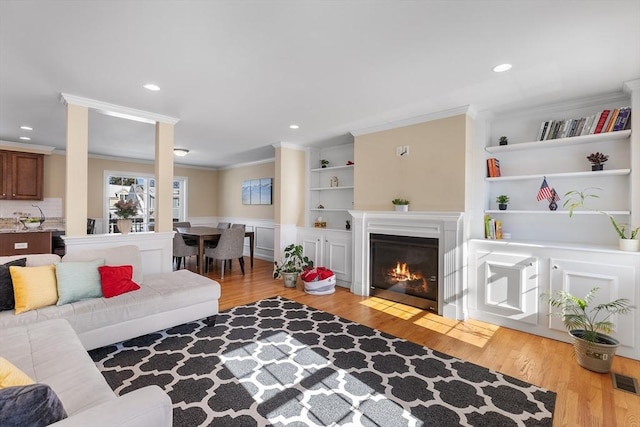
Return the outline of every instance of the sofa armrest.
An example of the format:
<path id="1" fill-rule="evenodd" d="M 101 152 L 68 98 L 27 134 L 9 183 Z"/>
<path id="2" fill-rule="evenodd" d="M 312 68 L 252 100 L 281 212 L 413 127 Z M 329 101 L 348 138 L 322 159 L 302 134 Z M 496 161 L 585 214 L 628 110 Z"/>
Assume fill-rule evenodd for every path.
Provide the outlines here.
<path id="1" fill-rule="evenodd" d="M 88 426 L 97 427 L 171 427 L 173 419 L 172 403 L 168 396 L 160 387 L 153 385 L 136 390 L 73 415 L 52 425 L 58 427 L 84 427 Z"/>

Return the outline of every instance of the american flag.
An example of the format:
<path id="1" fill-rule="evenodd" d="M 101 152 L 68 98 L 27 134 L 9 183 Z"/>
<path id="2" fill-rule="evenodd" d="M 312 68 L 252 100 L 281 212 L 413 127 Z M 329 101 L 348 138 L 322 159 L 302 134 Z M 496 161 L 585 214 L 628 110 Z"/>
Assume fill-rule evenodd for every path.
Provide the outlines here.
<path id="1" fill-rule="evenodd" d="M 548 186 L 546 179 L 546 177 L 544 177 L 540 188 L 537 195 L 537 201 L 540 201 L 544 199 L 550 200 L 550 199 L 558 197 L 554 190 Z"/>

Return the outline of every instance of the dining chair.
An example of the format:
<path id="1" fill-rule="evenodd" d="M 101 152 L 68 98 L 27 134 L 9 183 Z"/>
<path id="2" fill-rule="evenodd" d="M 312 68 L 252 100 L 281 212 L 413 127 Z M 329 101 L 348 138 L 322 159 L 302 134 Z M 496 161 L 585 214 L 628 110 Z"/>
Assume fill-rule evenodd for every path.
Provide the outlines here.
<path id="1" fill-rule="evenodd" d="M 94 234 L 95 232 L 95 226 L 96 220 L 92 218 L 88 218 L 87 221 L 87 234 Z"/>
<path id="2" fill-rule="evenodd" d="M 237 258 L 239 261 L 243 275 L 245 274 L 244 269 L 243 248 L 244 250 L 244 237 L 245 231 L 241 228 L 230 228 L 224 230 L 221 234 L 217 246 L 213 248 L 205 248 L 205 265 L 208 269 L 209 262 L 209 258 L 213 259 L 215 265 L 216 260 L 222 260 L 221 271 L 221 279 L 224 279 L 224 275 L 226 264 L 226 260 L 230 260 Z"/>
<path id="3" fill-rule="evenodd" d="M 216 227 L 217 228 L 222 229 L 226 229 L 230 228 L 230 225 L 232 225 L 228 222 L 219 222 Z"/>
<path id="4" fill-rule="evenodd" d="M 187 245 L 181 233 L 176 230 L 173 239 L 173 256 L 177 263 L 177 269 L 180 269 L 181 261 L 184 260 L 184 264 L 186 268 L 186 257 L 196 256 L 197 258 L 198 252 L 198 248 L 194 246 Z"/>
<path id="5" fill-rule="evenodd" d="M 231 228 L 243 228 L 241 229 L 246 230 L 246 225 L 244 224 L 235 224 L 235 223 L 231 225 Z"/>

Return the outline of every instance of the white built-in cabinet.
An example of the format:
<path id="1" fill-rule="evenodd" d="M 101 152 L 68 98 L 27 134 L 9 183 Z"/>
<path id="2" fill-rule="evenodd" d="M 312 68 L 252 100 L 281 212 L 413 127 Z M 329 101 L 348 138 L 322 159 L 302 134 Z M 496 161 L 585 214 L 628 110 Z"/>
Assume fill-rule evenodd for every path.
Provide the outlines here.
<path id="1" fill-rule="evenodd" d="M 583 298 L 594 286 L 600 288 L 594 300 L 595 304 L 627 297 L 636 308 L 640 302 L 640 253 L 636 253 L 588 248 L 581 245 L 542 245 L 476 239 L 469 242 L 469 272 L 470 284 L 467 303 L 469 317 L 518 330 L 568 342 L 570 338 L 559 318 L 549 315 L 549 308 L 542 295 L 555 290 L 565 290 Z M 612 319 L 617 326 L 614 336 L 622 344 L 617 354 L 640 360 L 640 313 L 637 309 L 628 314 Z"/>
<path id="2" fill-rule="evenodd" d="M 303 245 L 303 253 L 313 261 L 315 266 L 320 266 L 328 268 L 333 271 L 336 276 L 337 284 L 345 287 L 349 287 L 352 280 L 352 236 L 350 232 L 337 230 L 310 228 L 298 228 L 298 244 Z"/>
<path id="3" fill-rule="evenodd" d="M 467 211 L 469 228 L 468 253 L 469 257 L 467 305 L 468 317 L 568 342 L 569 337 L 559 318 L 549 317 L 549 306 L 540 296 L 555 290 L 565 290 L 583 297 L 592 287 L 600 287 L 595 301 L 608 301 L 621 297 L 630 299 L 635 307 L 640 305 L 640 254 L 618 250 L 618 237 L 604 212 L 613 215 L 620 222 L 640 226 L 640 133 L 629 130 L 542 141 L 535 141 L 543 121 L 574 119 L 598 113 L 603 110 L 631 106 L 634 119 L 640 111 L 640 80 L 624 83 L 624 91 L 607 96 L 576 100 L 517 111 L 481 112 L 476 121 L 476 139 L 474 155 L 472 203 L 475 208 Z M 613 319 L 618 326 L 614 335 L 622 342 L 618 354 L 640 360 L 640 310 L 636 309 L 630 314 Z M 565 192 L 582 189 L 597 188 L 598 197 L 587 202 L 591 210 L 576 211 L 571 219 L 563 205 Z M 511 235 L 509 240 L 489 240 L 484 238 L 484 214 L 502 222 L 502 231 Z M 562 198 L 556 211 L 550 211 L 547 200 L 537 201 L 536 196 L 544 177 Z M 586 156 L 597 151 L 610 155 L 603 171 L 592 171 Z M 500 161 L 501 177 L 487 178 L 486 159 L 492 157 Z M 499 211 L 495 199 L 503 193 L 511 198 L 507 211 Z M 501 136 L 508 136 L 509 145 L 500 146 L 498 141 Z"/>

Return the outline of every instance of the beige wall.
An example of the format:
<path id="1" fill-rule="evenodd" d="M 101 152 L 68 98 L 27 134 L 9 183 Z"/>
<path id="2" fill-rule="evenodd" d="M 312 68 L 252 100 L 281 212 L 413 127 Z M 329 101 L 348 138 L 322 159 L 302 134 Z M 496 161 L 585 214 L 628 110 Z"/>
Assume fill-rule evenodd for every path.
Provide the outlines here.
<path id="1" fill-rule="evenodd" d="M 222 170 L 218 171 L 218 182 L 219 188 L 217 204 L 218 206 L 218 216 L 223 217 L 233 217 L 263 219 L 273 220 L 274 214 L 274 205 L 243 205 L 241 196 L 242 182 L 245 180 L 265 178 L 274 178 L 275 174 L 275 162 L 268 162 Z"/>
<path id="2" fill-rule="evenodd" d="M 467 139 L 471 133 L 467 131 L 467 115 L 460 115 L 452 117 L 355 137 L 354 144 L 354 208 L 360 210 L 393 210 L 391 200 L 395 198 L 403 198 L 410 200 L 410 210 L 419 211 L 465 211 L 465 155 Z M 396 157 L 396 146 L 409 146 L 409 156 Z"/>
<path id="3" fill-rule="evenodd" d="M 274 188 L 276 206 L 274 220 L 277 223 L 283 225 L 295 225 L 300 227 L 305 225 L 305 205 L 306 183 L 305 176 L 306 160 L 306 156 L 305 152 L 297 148 L 285 147 L 280 147 L 276 149 L 276 163 L 278 166 L 276 170 L 276 178 Z"/>
<path id="4" fill-rule="evenodd" d="M 218 216 L 216 202 L 218 195 L 218 171 L 176 166 L 174 170 L 174 175 L 187 177 L 188 183 L 188 217 Z M 104 187 L 103 182 L 105 170 L 123 172 L 136 172 L 154 175 L 154 164 L 129 162 L 116 160 L 90 157 L 88 175 L 88 217 L 103 217 L 103 201 Z M 44 187 L 44 197 L 59 197 L 64 199 L 65 193 L 65 155 L 55 155 L 45 156 Z"/>

